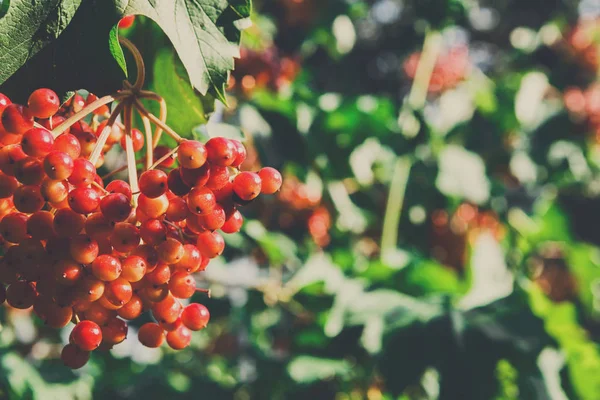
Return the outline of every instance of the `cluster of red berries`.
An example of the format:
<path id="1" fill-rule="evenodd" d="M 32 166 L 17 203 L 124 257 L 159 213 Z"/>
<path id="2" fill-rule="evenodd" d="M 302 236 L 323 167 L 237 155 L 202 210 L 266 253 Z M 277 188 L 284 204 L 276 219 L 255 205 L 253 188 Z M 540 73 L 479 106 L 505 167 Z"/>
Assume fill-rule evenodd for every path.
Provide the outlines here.
<path id="1" fill-rule="evenodd" d="M 593 18 L 579 21 L 577 25 L 566 35 L 565 40 L 568 51 L 579 64 L 593 72 L 597 71 L 600 65 L 600 50 L 598 47 L 598 38 L 600 34 L 600 18 Z"/>
<path id="2" fill-rule="evenodd" d="M 172 349 L 182 349 L 190 343 L 192 331 L 203 329 L 209 321 L 209 312 L 205 306 L 195 303 L 184 306 L 181 299 L 189 299 L 197 291 L 194 273 L 204 270 L 211 259 L 222 254 L 225 246 L 222 234 L 240 231 L 243 219 L 237 208 L 255 199 L 260 193 L 271 194 L 278 191 L 282 183 L 281 175 L 274 168 L 263 168 L 258 173 L 238 170 L 246 156 L 246 149 L 239 141 L 218 137 L 210 139 L 206 144 L 192 140 L 181 140 L 171 157 L 169 149 L 157 147 L 153 156 L 164 159 L 155 167 L 145 170 L 134 185 L 121 180 L 104 181 L 88 158 L 94 152 L 98 137 L 107 124 L 108 106 L 97 107 L 90 125 L 79 119 L 78 110 L 97 99 L 94 95 L 74 97 L 63 106 L 52 89 L 38 89 L 30 95 L 27 106 L 12 103 L 6 96 L 0 94 L 0 232 L 4 253 L 0 261 L 0 302 L 18 309 L 30 309 L 49 326 L 57 328 L 65 327 L 72 321 L 76 324 L 62 353 L 62 361 L 71 368 L 83 367 L 94 349 L 108 349 L 124 340 L 128 330 L 127 320 L 135 319 L 148 310 L 156 321 L 142 325 L 137 336 L 141 343 L 149 347 L 159 347 L 165 340 Z M 124 143 L 126 134 L 120 124 L 114 124 L 106 144 L 101 144 L 103 154 L 117 143 Z M 130 134 L 136 152 L 144 147 L 144 135 L 133 129 Z"/>
<path id="3" fill-rule="evenodd" d="M 300 67 L 298 61 L 290 57 L 281 57 L 275 47 L 271 47 L 262 51 L 258 51 L 242 48 L 240 58 L 236 60 L 236 65 L 229 80 L 228 87 L 231 90 L 238 90 L 247 95 L 251 95 L 256 89 L 265 89 L 277 90 L 290 84 L 296 77 L 300 71 Z"/>
<path id="4" fill-rule="evenodd" d="M 465 79 L 470 69 L 470 63 L 467 46 L 457 46 L 450 49 L 438 57 L 435 64 L 428 87 L 429 93 L 440 93 L 456 86 Z M 411 80 L 415 78 L 421 54 L 419 51 L 410 55 L 404 63 L 404 72 Z"/>
<path id="5" fill-rule="evenodd" d="M 586 123 L 592 131 L 596 133 L 596 138 L 600 139 L 600 84 L 596 83 L 584 90 L 580 88 L 576 87 L 567 88 L 563 94 L 563 100 L 566 108 L 573 117 L 578 120 Z"/>
<path id="6" fill-rule="evenodd" d="M 322 195 L 318 192 L 311 193 L 307 185 L 299 181 L 296 177 L 287 176 L 280 192 L 279 199 L 282 203 L 283 209 L 278 211 L 278 225 L 282 228 L 292 230 L 298 229 L 300 224 L 303 230 L 307 228 L 310 235 L 315 243 L 320 247 L 324 247 L 328 245 L 331 239 L 329 232 L 332 226 L 332 220 L 331 215 L 327 207 L 322 204 Z"/>

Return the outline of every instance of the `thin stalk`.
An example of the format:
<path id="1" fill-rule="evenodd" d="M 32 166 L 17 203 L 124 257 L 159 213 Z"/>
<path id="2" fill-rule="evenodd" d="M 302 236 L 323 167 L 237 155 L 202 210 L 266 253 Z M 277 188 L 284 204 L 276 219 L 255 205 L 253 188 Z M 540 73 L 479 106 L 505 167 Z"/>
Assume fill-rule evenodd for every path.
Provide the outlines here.
<path id="1" fill-rule="evenodd" d="M 160 127 L 166 133 L 179 143 L 185 140 L 165 123 L 158 118 L 147 110 L 136 97 L 134 100 L 134 104 L 138 111 L 143 115 L 149 118 L 151 122 Z"/>
<path id="2" fill-rule="evenodd" d="M 408 98 L 408 103 L 414 110 L 422 108 L 425 104 L 431 77 L 433 72 L 442 47 L 442 35 L 436 31 L 429 31 L 426 35 L 424 40 L 423 49 L 420 56 L 415 75 Z"/>
<path id="3" fill-rule="evenodd" d="M 405 197 L 406 190 L 412 165 L 411 159 L 407 156 L 397 158 L 395 165 L 389 192 L 384 218 L 381 245 L 381 257 L 385 260 L 387 256 L 396 249 L 397 245 L 399 224 Z"/>
<path id="4" fill-rule="evenodd" d="M 90 162 L 95 165 L 100 157 L 102 150 L 112 130 L 112 128 L 118 116 L 124 108 L 128 101 L 124 100 L 124 101 L 118 104 L 112 112 L 108 120 L 106 125 L 102 131 L 98 139 L 92 152 L 89 157 Z"/>
<path id="5" fill-rule="evenodd" d="M 53 137 L 56 137 L 65 131 L 69 128 L 74 124 L 84 118 L 91 113 L 97 109 L 115 100 L 115 97 L 108 95 L 98 99 L 86 106 L 84 108 L 67 119 L 62 123 L 52 130 Z"/>
<path id="6" fill-rule="evenodd" d="M 138 91 L 142 89 L 145 78 L 145 67 L 142 55 L 137 48 L 132 42 L 127 39 L 123 37 L 119 37 L 119 41 L 122 45 L 128 49 L 133 56 L 136 64 L 137 73 L 136 80 L 133 86 L 134 90 Z"/>
<path id="7" fill-rule="evenodd" d="M 160 109 L 159 119 L 164 123 L 166 123 L 167 113 L 167 105 L 164 99 L 159 95 L 153 92 L 149 91 L 142 90 L 140 93 L 140 97 L 149 99 L 155 101 L 159 103 Z M 152 146 L 154 148 L 156 148 L 160 140 L 163 130 L 160 126 L 157 126 L 154 134 L 154 138 Z"/>
<path id="8" fill-rule="evenodd" d="M 133 193 L 139 192 L 136 163 L 135 155 L 131 133 L 132 125 L 132 104 L 126 104 L 124 110 L 124 115 L 125 135 L 127 166 L 130 186 Z M 132 199 L 134 206 L 137 204 L 137 199 L 138 195 L 134 195 Z"/>
<path id="9" fill-rule="evenodd" d="M 145 115 L 141 115 L 141 118 L 144 125 L 145 136 L 146 146 L 146 165 L 145 163 L 146 171 L 150 169 L 153 163 L 153 157 L 152 136 L 152 127 L 149 119 Z"/>
<path id="10" fill-rule="evenodd" d="M 177 152 L 179 145 L 171 150 L 166 154 L 160 158 L 150 166 L 149 170 L 156 168 L 159 165 L 164 161 L 172 156 Z"/>

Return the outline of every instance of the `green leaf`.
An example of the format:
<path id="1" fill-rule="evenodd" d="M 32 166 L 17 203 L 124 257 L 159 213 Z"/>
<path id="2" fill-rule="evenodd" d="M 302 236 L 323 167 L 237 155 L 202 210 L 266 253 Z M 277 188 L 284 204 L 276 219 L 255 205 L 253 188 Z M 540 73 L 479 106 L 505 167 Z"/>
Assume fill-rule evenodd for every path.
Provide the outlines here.
<path id="1" fill-rule="evenodd" d="M 109 49 L 114 59 L 115 59 L 125 75 L 126 76 L 128 75 L 127 66 L 124 55 L 122 47 L 120 45 L 118 37 L 118 31 L 119 29 L 117 24 L 110 30 L 109 43 Z"/>
<path id="2" fill-rule="evenodd" d="M 129 2 L 122 10 L 122 15 L 135 14 L 142 14 L 154 20 L 165 32 L 172 42 L 190 77 L 193 86 L 204 94 L 211 90 L 219 100 L 226 102 L 224 93 L 229 71 L 234 68 L 234 57 L 238 56 L 239 30 L 234 27 L 235 22 L 241 18 L 248 18 L 250 9 L 247 1 L 235 1 L 231 7 L 226 0 L 140 0 L 133 2 Z"/>
<path id="3" fill-rule="evenodd" d="M 210 92 L 225 103 L 224 89 L 230 72 L 234 66 L 234 58 L 239 54 L 240 20 L 249 17 L 250 1 L 235 0 L 231 5 L 225 0 L 139 0 L 125 2 L 121 0 L 65 0 L 37 1 L 13 0 L 5 17 L 0 20 L 0 58 L 3 66 L 0 76 L 3 91 L 16 100 L 38 87 L 50 87 L 61 94 L 67 91 L 85 88 L 100 95 L 112 92 L 120 88 L 124 73 L 124 60 L 116 40 L 117 31 L 114 27 L 122 16 L 132 14 L 143 15 L 155 21 L 170 39 L 190 78 L 192 86 L 204 94 Z"/>
<path id="4" fill-rule="evenodd" d="M 295 357 L 288 365 L 287 369 L 289 376 L 295 381 L 304 384 L 309 384 L 318 381 L 329 379 L 336 377 L 347 377 L 351 372 L 351 364 L 347 361 L 343 360 L 329 359 L 303 355 Z"/>
<path id="5" fill-rule="evenodd" d="M 153 70 L 154 77 L 153 82 L 153 90 L 160 94 L 169 106 L 169 110 L 167 114 L 167 123 L 176 131 L 184 137 L 191 137 L 192 130 L 197 126 L 207 122 L 207 114 L 213 111 L 214 100 L 211 96 L 203 97 L 196 91 L 191 86 L 186 72 L 181 63 L 177 58 L 172 50 L 166 49 L 162 49 L 156 57 Z"/>
<path id="6" fill-rule="evenodd" d="M 0 22 L 0 63 L 2 67 L 0 71 L 0 82 L 4 82 L 18 69 L 45 46 L 56 39 L 64 31 L 82 2 L 82 0 L 52 0 L 41 2 L 34 2 L 27 0 L 11 0 L 8 4 L 8 10 Z"/>

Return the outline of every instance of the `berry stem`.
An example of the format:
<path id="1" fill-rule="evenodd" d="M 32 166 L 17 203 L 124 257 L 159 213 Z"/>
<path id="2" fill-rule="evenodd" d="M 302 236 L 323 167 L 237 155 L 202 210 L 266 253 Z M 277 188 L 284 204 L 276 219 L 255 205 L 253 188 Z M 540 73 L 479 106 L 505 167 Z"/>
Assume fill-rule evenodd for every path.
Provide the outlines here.
<path id="1" fill-rule="evenodd" d="M 211 295 L 211 291 L 210 289 L 196 288 L 195 290 L 196 292 L 200 292 L 206 294 L 210 299 Z"/>
<path id="2" fill-rule="evenodd" d="M 91 113 L 97 109 L 115 100 L 115 97 L 108 95 L 103 97 L 96 100 L 83 108 L 78 112 L 74 114 L 52 130 L 52 133 L 54 137 L 58 136 L 69 128 L 74 124 L 84 118 Z"/>
<path id="3" fill-rule="evenodd" d="M 158 118 L 147 110 L 136 97 L 134 100 L 134 104 L 138 111 L 143 115 L 149 118 L 151 122 L 158 126 L 166 133 L 179 143 L 185 140 L 165 123 Z"/>
<path id="4" fill-rule="evenodd" d="M 136 163 L 135 155 L 131 133 L 132 125 L 132 105 L 128 102 L 124 107 L 124 112 L 125 138 L 126 148 L 127 166 L 129 178 L 129 181 L 132 192 L 139 192 Z M 138 195 L 134 195 L 132 198 L 134 205 L 136 204 Z"/>
<path id="5" fill-rule="evenodd" d="M 112 126 L 113 126 L 118 116 L 123 109 L 127 102 L 123 101 L 117 105 L 111 114 L 108 120 L 106 125 L 102 131 L 98 139 L 92 152 L 89 157 L 90 162 L 95 165 L 100 157 L 102 150 L 112 130 Z M 61 124 L 59 127 L 63 125 Z"/>
<path id="6" fill-rule="evenodd" d="M 175 154 L 177 151 L 179 147 L 179 145 L 171 150 L 166 154 L 160 158 L 151 165 L 148 169 L 149 170 L 156 168 L 159 165 L 164 161 Z"/>
<path id="7" fill-rule="evenodd" d="M 102 176 L 103 181 L 110 177 L 128 169 L 128 165 L 126 164 Z M 139 164 L 140 164 L 144 161 L 140 159 L 139 159 L 137 160 L 136 161 L 136 165 Z"/>
<path id="8" fill-rule="evenodd" d="M 145 163 L 146 171 L 150 169 L 153 163 L 153 146 L 151 146 L 152 140 L 152 129 L 150 121 L 147 116 L 141 115 L 141 118 L 144 125 L 146 148 L 146 165 Z"/>
<path id="9" fill-rule="evenodd" d="M 143 98 L 147 98 L 158 102 L 160 106 L 160 110 L 159 119 L 164 123 L 166 123 L 167 113 L 167 105 L 164 99 L 159 95 L 155 93 L 150 91 L 146 91 L 142 90 L 139 95 Z M 154 138 L 152 146 L 154 148 L 156 148 L 160 140 L 163 130 L 160 126 L 157 126 L 154 134 Z"/>
<path id="10" fill-rule="evenodd" d="M 145 67 L 142 55 L 137 48 L 132 42 L 127 39 L 123 37 L 119 37 L 119 41 L 122 45 L 128 49 L 133 56 L 136 64 L 137 72 L 136 80 L 133 86 L 134 91 L 140 91 L 143 85 L 145 78 Z"/>

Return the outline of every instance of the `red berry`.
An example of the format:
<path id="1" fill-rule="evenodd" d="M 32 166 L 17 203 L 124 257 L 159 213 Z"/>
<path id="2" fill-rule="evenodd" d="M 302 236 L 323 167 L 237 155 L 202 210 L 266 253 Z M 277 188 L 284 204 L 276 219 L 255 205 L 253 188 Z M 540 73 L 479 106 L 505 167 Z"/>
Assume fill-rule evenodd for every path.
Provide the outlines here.
<path id="1" fill-rule="evenodd" d="M 34 118 L 27 109 L 21 105 L 15 104 L 8 104 L 2 113 L 1 121 L 5 130 L 12 134 L 21 135 L 23 134 L 33 127 Z"/>
<path id="2" fill-rule="evenodd" d="M 73 329 L 70 335 L 70 343 L 74 344 L 84 351 L 92 351 L 99 347 L 102 340 L 102 332 L 99 326 L 94 322 L 87 320 L 85 320 L 78 323 Z"/>
<path id="3" fill-rule="evenodd" d="M 135 15 L 130 15 L 124 17 L 119 21 L 118 26 L 121 29 L 125 29 L 130 28 L 133 24 L 135 19 Z"/>
<path id="4" fill-rule="evenodd" d="M 53 116 L 58 110 L 60 106 L 60 99 L 56 93 L 50 89 L 41 88 L 34 91 L 30 96 L 28 100 L 28 106 L 29 110 L 33 116 L 44 119 Z"/>
<path id="5" fill-rule="evenodd" d="M 205 187 L 194 187 L 188 195 L 187 202 L 189 210 L 194 213 L 198 215 L 203 215 L 208 213 L 212 211 L 216 205 L 216 201 L 214 193 L 209 189 Z"/>
<path id="6" fill-rule="evenodd" d="M 92 163 L 86 159 L 82 158 L 77 158 L 74 162 L 73 170 L 68 180 L 72 185 L 77 186 L 86 186 L 94 182 L 96 174 L 96 169 Z"/>
<path id="7" fill-rule="evenodd" d="M 132 210 L 132 206 L 130 200 L 124 194 L 120 193 L 112 193 L 105 196 L 100 202 L 100 208 L 103 216 L 109 221 L 116 222 L 125 221 L 130 215 Z"/>
<path id="8" fill-rule="evenodd" d="M 261 180 L 261 192 L 265 194 L 272 194 L 276 192 L 281 188 L 282 182 L 282 177 L 279 171 L 273 168 L 269 167 L 265 167 L 260 170 L 258 174 Z"/>
<path id="9" fill-rule="evenodd" d="M 95 211 L 98 207 L 100 203 L 100 196 L 94 189 L 82 187 L 79 187 L 69 192 L 68 199 L 68 203 L 72 210 L 78 213 L 83 214 L 88 214 Z"/>
<path id="10" fill-rule="evenodd" d="M 197 247 L 203 256 L 209 258 L 214 258 L 222 254 L 224 250 L 225 245 L 223 237 L 217 232 L 212 232 L 209 231 L 198 234 Z"/>
<path id="11" fill-rule="evenodd" d="M 92 262 L 91 267 L 92 272 L 94 276 L 98 279 L 102 281 L 108 282 L 113 281 L 121 275 L 122 271 L 122 267 L 121 263 L 117 258 L 110 255 L 100 255 Z"/>
<path id="12" fill-rule="evenodd" d="M 138 338 L 140 342 L 146 347 L 155 348 L 160 347 L 164 340 L 164 333 L 162 328 L 158 324 L 154 323 L 146 323 L 139 328 L 138 334 Z"/>
<path id="13" fill-rule="evenodd" d="M 185 272 L 177 272 L 172 275 L 169 281 L 169 289 L 173 295 L 178 298 L 188 298 L 192 297 L 196 290 L 196 281 L 192 276 Z"/>
<path id="14" fill-rule="evenodd" d="M 180 350 L 186 347 L 190 344 L 191 340 L 191 332 L 186 326 L 181 325 L 175 329 L 169 332 L 166 337 L 168 345 L 173 349 Z"/>
<path id="15" fill-rule="evenodd" d="M 221 228 L 222 232 L 230 234 L 239 232 L 243 224 L 243 217 L 239 211 L 235 210 L 231 215 L 225 222 Z"/>
<path id="16" fill-rule="evenodd" d="M 79 142 L 75 136 L 67 133 L 64 133 L 55 138 L 53 148 L 54 151 L 58 151 L 66 153 L 70 155 L 72 159 L 76 159 L 80 156 L 81 152 L 81 146 Z"/>
<path id="17" fill-rule="evenodd" d="M 240 173 L 234 178 L 233 183 L 233 190 L 240 199 L 244 201 L 249 201 L 254 199 L 260 194 L 262 185 L 260 176 L 257 173 L 246 171 Z"/>
<path id="18" fill-rule="evenodd" d="M 232 140 L 236 150 L 236 155 L 232 164 L 231 165 L 232 167 L 239 168 L 241 165 L 245 160 L 247 156 L 247 152 L 245 147 L 244 146 L 240 141 L 236 140 Z"/>
<path id="19" fill-rule="evenodd" d="M 155 246 L 158 245 L 167 239 L 166 235 L 167 231 L 165 227 L 161 221 L 157 219 L 149 219 L 140 224 L 140 235 L 143 241 L 148 244 Z"/>
<path id="20" fill-rule="evenodd" d="M 106 187 L 106 191 L 110 193 L 119 193 L 123 194 L 130 200 L 132 197 L 132 191 L 130 186 L 127 182 L 120 180 L 114 180 L 109 183 Z"/>
<path id="21" fill-rule="evenodd" d="M 39 128 L 35 127 L 25 132 L 21 140 L 21 145 L 24 152 L 33 157 L 42 157 L 48 154 L 52 149 L 54 143 L 54 139 L 52 133 L 44 128 Z"/>
<path id="22" fill-rule="evenodd" d="M 128 327 L 126 322 L 118 318 L 112 318 L 107 324 L 102 327 L 102 337 L 104 342 L 110 344 L 119 344 L 125 340 L 128 332 Z"/>
<path id="23" fill-rule="evenodd" d="M 157 161 L 166 155 L 166 154 L 171 153 L 171 149 L 165 146 L 157 146 L 154 150 L 153 155 L 153 159 Z M 171 156 L 167 158 L 158 165 L 160 167 L 166 168 L 171 167 L 175 163 L 175 159 L 174 155 L 171 155 Z"/>
<path id="24" fill-rule="evenodd" d="M 210 314 L 208 310 L 204 305 L 196 303 L 192 303 L 185 307 L 182 313 L 181 318 L 183 325 L 192 330 L 197 331 L 205 328 L 208 323 L 210 318 Z"/>
<path id="25" fill-rule="evenodd" d="M 208 159 L 211 164 L 222 166 L 228 166 L 232 165 L 237 155 L 236 147 L 232 141 L 226 138 L 222 137 L 216 137 L 210 139 L 206 144 L 206 148 L 208 155 Z"/>
<path id="26" fill-rule="evenodd" d="M 140 176 L 139 181 L 139 186 L 141 193 L 150 198 L 155 198 L 160 196 L 164 194 L 167 190 L 167 174 L 160 170 L 154 169 L 152 170 L 146 171 Z"/>
<path id="27" fill-rule="evenodd" d="M 73 344 L 67 344 L 63 349 L 61 353 L 61 360 L 63 361 L 64 365 L 72 369 L 78 369 L 82 367 L 89 361 L 90 357 L 90 352 L 82 350 L 77 346 Z"/>
<path id="28" fill-rule="evenodd" d="M 140 130 L 134 128 L 134 129 L 131 130 L 131 136 L 133 144 L 133 149 L 135 152 L 139 151 L 143 148 L 144 144 L 144 136 Z M 121 139 L 120 144 L 123 149 L 126 149 L 126 135 L 122 135 L 124 136 Z"/>
<path id="29" fill-rule="evenodd" d="M 207 149 L 203 143 L 193 140 L 184 140 L 179 146 L 177 154 L 178 161 L 183 168 L 192 169 L 199 168 L 204 165 L 207 159 Z"/>
<path id="30" fill-rule="evenodd" d="M 66 153 L 58 151 L 53 151 L 44 158 L 43 166 L 46 173 L 50 179 L 57 180 L 62 180 L 66 179 L 70 176 L 74 169 L 74 162 L 71 156 Z"/>

